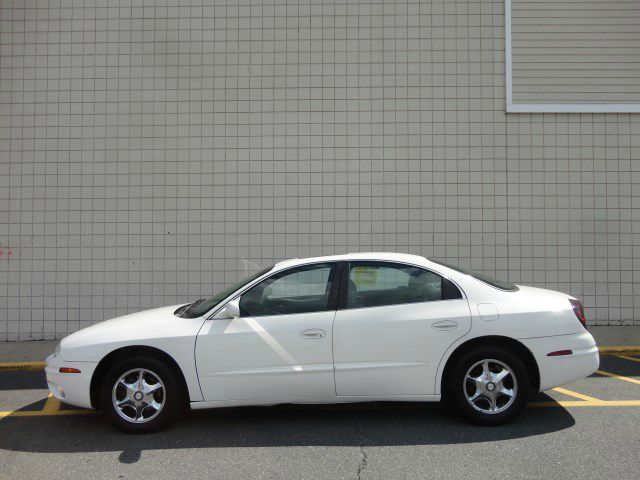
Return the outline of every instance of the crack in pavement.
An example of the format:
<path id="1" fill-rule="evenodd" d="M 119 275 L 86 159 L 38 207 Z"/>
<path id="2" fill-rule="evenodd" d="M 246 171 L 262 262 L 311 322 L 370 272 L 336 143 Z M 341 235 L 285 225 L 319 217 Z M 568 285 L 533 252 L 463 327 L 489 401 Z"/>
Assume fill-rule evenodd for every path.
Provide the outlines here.
<path id="1" fill-rule="evenodd" d="M 360 430 L 359 425 L 357 418 L 356 417 L 354 421 L 355 425 L 355 432 L 358 439 L 359 447 L 360 449 L 361 459 L 358 466 L 356 474 L 358 480 L 361 480 L 362 476 L 362 472 L 363 472 L 367 465 L 367 458 L 368 456 L 364 448 L 364 439 L 362 435 Z"/>

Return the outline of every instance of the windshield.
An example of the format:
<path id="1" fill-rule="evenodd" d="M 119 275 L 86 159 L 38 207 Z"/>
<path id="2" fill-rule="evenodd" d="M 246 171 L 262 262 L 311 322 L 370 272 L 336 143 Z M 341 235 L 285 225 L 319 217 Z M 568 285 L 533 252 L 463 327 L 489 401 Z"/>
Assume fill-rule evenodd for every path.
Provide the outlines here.
<path id="1" fill-rule="evenodd" d="M 232 294 L 237 290 L 248 284 L 254 280 L 272 270 L 273 266 L 270 266 L 251 275 L 230 286 L 210 297 L 201 301 L 198 301 L 186 306 L 179 314 L 181 317 L 190 318 L 196 318 L 205 314 L 223 300 Z"/>
<path id="2" fill-rule="evenodd" d="M 510 291 L 517 291 L 520 289 L 514 284 L 496 279 L 490 276 L 480 272 L 472 271 L 472 270 L 453 265 L 443 262 L 431 260 L 433 262 L 452 269 L 465 274 L 469 275 L 481 281 L 501 290 Z"/>

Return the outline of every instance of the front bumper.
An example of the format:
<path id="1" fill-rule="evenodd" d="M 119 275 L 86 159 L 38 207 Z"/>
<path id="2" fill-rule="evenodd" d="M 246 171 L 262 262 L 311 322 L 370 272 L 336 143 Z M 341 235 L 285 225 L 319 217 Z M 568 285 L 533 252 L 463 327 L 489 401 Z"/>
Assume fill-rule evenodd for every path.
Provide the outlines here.
<path id="1" fill-rule="evenodd" d="M 64 360 L 58 355 L 53 354 L 46 358 L 45 372 L 48 387 L 53 396 L 67 404 L 85 408 L 92 408 L 90 396 L 90 385 L 92 376 L 98 364 L 93 362 L 68 362 Z M 80 373 L 60 373 L 60 367 L 74 368 L 80 370 Z"/>
<path id="2" fill-rule="evenodd" d="M 546 390 L 578 380 L 586 377 L 598 369 L 600 360 L 597 346 L 591 334 L 584 330 L 575 334 L 536 338 L 523 339 L 519 340 L 533 353 L 538 365 L 540 376 L 540 391 Z M 547 353 L 566 349 L 571 350 L 573 354 L 549 357 Z"/>

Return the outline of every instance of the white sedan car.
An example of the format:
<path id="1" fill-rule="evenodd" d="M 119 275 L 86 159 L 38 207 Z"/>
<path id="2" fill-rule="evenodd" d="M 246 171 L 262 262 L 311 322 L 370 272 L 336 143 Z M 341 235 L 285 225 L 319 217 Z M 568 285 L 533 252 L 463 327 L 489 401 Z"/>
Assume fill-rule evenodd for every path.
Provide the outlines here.
<path id="1" fill-rule="evenodd" d="M 545 390 L 587 376 L 599 367 L 599 353 L 593 338 L 587 330 L 582 305 L 577 299 L 562 293 L 507 283 L 480 274 L 412 255 L 385 253 L 363 253 L 284 261 L 256 273 L 209 298 L 124 316 L 94 325 L 65 337 L 47 361 L 46 372 L 49 389 L 55 397 L 71 405 L 102 409 L 116 425 L 127 431 L 151 431 L 165 424 L 187 405 L 194 409 L 247 405 L 381 401 L 438 401 L 445 396 L 473 421 L 493 425 L 512 420 L 524 407 L 529 393 Z"/>

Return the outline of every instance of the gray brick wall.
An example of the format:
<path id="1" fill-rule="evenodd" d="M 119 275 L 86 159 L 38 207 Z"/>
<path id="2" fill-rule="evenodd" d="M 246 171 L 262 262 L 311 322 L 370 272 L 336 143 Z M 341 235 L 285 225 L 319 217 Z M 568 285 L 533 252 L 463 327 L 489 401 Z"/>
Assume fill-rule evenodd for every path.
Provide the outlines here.
<path id="1" fill-rule="evenodd" d="M 505 114 L 504 9 L 503 0 L 340 2 L 117 0 L 0 0 L 0 340 L 54 338 L 116 315 L 206 296 L 255 268 L 283 258 L 371 250 L 411 252 L 458 263 L 517 282 L 569 292 L 583 299 L 591 322 L 608 325 L 640 323 L 640 198 L 633 192 L 640 182 L 640 115 L 628 114 Z"/>

